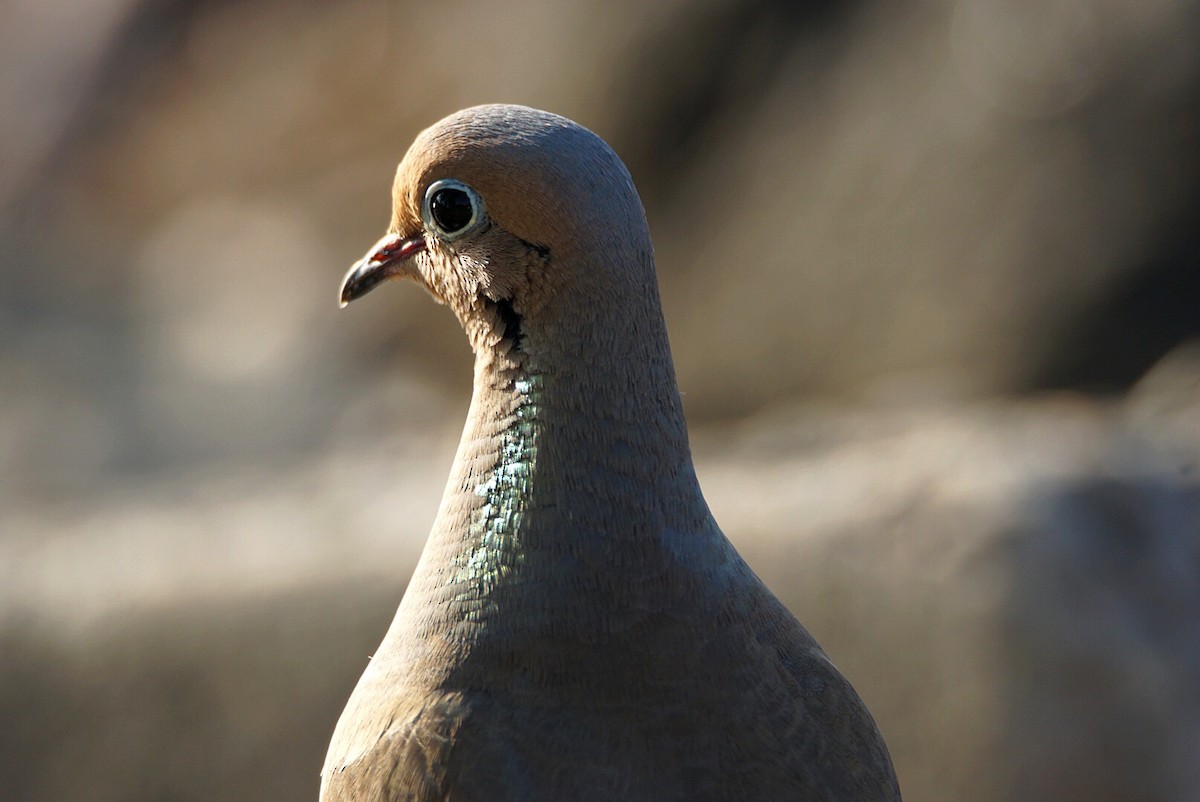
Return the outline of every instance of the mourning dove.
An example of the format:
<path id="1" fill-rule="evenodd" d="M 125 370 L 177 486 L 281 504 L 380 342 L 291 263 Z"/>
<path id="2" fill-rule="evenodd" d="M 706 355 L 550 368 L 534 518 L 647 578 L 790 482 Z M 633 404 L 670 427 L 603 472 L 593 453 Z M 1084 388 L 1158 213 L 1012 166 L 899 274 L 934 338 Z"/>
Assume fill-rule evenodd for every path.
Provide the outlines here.
<path id="1" fill-rule="evenodd" d="M 596 135 L 563 117 L 523 107 L 491 104 L 458 112 L 419 134 L 398 168 L 390 232 L 347 274 L 340 295 L 344 305 L 392 277 L 413 279 L 455 312 L 475 353 L 474 388 L 468 419 L 431 535 L 389 631 L 362 676 L 336 727 L 322 775 L 321 799 L 327 802 L 421 800 L 900 800 L 886 747 L 864 703 L 801 625 L 752 572 L 714 522 L 696 479 L 661 309 L 647 220 L 630 175 L 617 155 Z"/>

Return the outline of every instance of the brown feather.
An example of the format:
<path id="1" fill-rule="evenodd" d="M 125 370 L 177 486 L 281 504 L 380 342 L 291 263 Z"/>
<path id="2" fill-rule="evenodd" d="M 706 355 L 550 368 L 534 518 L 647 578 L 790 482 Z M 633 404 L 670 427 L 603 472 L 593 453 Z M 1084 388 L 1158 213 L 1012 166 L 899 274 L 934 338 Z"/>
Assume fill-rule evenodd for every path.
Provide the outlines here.
<path id="1" fill-rule="evenodd" d="M 433 531 L 395 620 L 339 720 L 322 777 L 325 802 L 412 800 L 898 800 L 900 795 L 886 748 L 866 707 L 809 635 L 745 564 L 711 518 L 694 474 L 659 298 L 645 214 L 624 165 L 598 137 L 563 118 L 517 106 L 485 106 L 460 112 L 422 133 L 402 161 L 395 184 L 393 233 L 407 238 L 423 232 L 421 203 L 430 182 L 449 177 L 471 186 L 485 202 L 489 224 L 459 241 L 443 241 L 431 233 L 408 273 L 455 310 L 476 352 L 475 387 L 469 417 Z"/>

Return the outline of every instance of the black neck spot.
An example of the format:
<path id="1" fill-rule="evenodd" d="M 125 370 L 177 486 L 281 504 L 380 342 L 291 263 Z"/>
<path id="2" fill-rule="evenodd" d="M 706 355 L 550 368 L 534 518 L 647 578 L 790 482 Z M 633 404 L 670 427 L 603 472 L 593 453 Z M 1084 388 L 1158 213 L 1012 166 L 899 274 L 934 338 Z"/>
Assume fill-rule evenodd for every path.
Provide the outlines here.
<path id="1" fill-rule="evenodd" d="M 523 334 L 522 329 L 523 319 L 521 315 L 514 310 L 510 299 L 503 299 L 491 303 L 496 313 L 498 319 L 503 326 L 503 338 L 511 343 L 512 350 L 520 350 Z"/>
<path id="2" fill-rule="evenodd" d="M 550 254 L 550 248 L 547 246 L 527 241 L 528 240 L 521 239 L 521 243 L 543 260 L 549 259 Z"/>

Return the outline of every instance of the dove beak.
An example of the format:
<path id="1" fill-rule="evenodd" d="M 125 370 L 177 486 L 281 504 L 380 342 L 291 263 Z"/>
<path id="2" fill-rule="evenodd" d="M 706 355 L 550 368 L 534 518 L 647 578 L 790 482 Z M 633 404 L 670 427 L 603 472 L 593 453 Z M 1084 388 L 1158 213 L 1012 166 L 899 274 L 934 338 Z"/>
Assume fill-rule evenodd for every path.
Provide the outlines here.
<path id="1" fill-rule="evenodd" d="M 341 307 L 364 295 L 386 280 L 409 274 L 408 261 L 416 254 L 426 249 L 426 242 L 422 233 L 405 239 L 397 234 L 388 234 L 376 243 L 368 253 L 351 267 L 343 280 L 339 298 Z"/>

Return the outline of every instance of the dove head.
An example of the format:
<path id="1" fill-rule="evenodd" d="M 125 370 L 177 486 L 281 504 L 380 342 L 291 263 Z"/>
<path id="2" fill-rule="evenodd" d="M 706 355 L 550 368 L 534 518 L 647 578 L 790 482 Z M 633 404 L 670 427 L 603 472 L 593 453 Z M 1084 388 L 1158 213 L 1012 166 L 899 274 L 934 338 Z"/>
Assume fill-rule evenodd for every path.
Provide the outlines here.
<path id="1" fill-rule="evenodd" d="M 561 116 L 520 106 L 492 105 L 465 109 L 421 132 L 399 165 L 393 190 L 393 218 L 388 234 L 348 272 L 341 293 L 343 305 L 392 277 L 415 279 L 459 317 L 477 353 L 500 346 L 507 352 L 534 345 L 539 330 L 556 332 L 560 341 L 571 341 L 569 328 L 595 330 L 597 321 L 609 327 L 646 315 L 661 316 L 650 241 L 644 211 L 628 171 L 612 149 L 597 135 Z"/>

